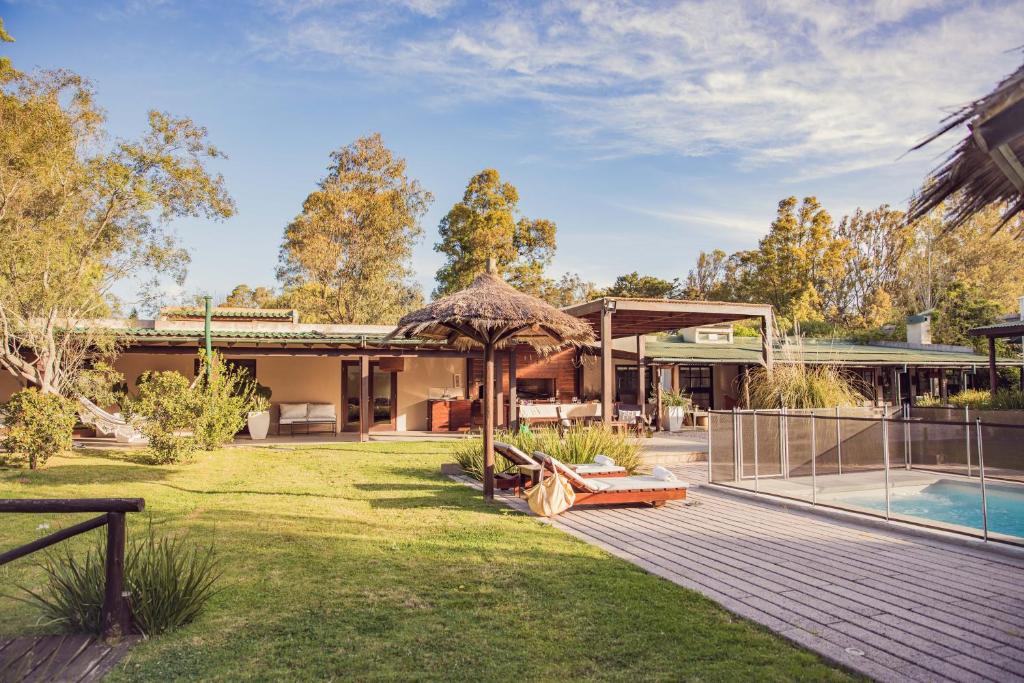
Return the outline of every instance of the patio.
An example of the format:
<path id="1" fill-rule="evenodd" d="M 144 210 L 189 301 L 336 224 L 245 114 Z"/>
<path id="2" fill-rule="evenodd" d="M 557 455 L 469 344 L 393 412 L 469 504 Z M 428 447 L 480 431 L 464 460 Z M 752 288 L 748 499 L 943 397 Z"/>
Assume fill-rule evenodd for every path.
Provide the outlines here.
<path id="1" fill-rule="evenodd" d="M 659 509 L 628 507 L 571 510 L 550 521 L 551 525 L 672 582 L 697 591 L 742 617 L 748 618 L 856 672 L 881 681 L 937 680 L 1022 680 L 1024 669 L 1024 592 L 1019 581 L 1024 567 L 1024 554 L 1006 555 L 939 539 L 883 530 L 719 492 L 706 486 L 706 462 L 672 467 L 679 477 L 694 484 L 688 503 L 672 502 Z M 524 501 L 507 495 L 502 499 L 511 506 L 528 512 Z"/>

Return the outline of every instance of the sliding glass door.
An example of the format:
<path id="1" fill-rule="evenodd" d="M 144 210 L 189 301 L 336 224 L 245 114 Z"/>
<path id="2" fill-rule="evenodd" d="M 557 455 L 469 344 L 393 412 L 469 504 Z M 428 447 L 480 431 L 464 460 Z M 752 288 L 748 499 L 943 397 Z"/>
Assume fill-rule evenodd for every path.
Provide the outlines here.
<path id="1" fill-rule="evenodd" d="M 397 373 L 381 370 L 377 362 L 371 362 L 370 367 L 371 431 L 392 431 L 396 429 L 397 406 L 396 400 L 397 390 Z M 343 427 L 344 431 L 359 431 L 360 370 L 358 361 L 344 361 L 342 374 L 343 384 L 342 390 L 345 422 Z"/>

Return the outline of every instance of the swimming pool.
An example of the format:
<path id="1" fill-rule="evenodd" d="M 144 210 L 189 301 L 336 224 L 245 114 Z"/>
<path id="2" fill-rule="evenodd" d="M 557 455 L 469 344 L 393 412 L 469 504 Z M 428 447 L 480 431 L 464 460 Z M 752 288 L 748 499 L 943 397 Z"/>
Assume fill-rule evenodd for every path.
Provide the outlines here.
<path id="1" fill-rule="evenodd" d="M 910 516 L 942 523 L 983 530 L 980 483 L 947 479 L 941 479 L 925 486 L 896 487 L 891 490 L 890 509 L 893 515 Z M 995 484 L 986 482 L 986 493 L 989 531 L 1020 537 L 1024 538 L 1024 487 L 1010 484 Z M 852 506 L 885 512 L 884 489 L 837 494 L 829 497 L 829 502 L 841 507 Z"/>

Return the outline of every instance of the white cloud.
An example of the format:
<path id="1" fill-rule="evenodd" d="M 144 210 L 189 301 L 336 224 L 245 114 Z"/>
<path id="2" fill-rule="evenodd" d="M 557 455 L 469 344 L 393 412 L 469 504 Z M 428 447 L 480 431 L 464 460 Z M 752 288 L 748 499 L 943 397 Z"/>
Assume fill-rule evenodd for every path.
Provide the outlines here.
<path id="1" fill-rule="evenodd" d="M 280 45 L 276 57 L 327 59 L 382 79 L 391 79 L 444 102 L 518 100 L 542 103 L 553 115 L 555 133 L 586 146 L 595 157 L 663 153 L 699 156 L 724 151 L 735 154 L 742 166 L 789 165 L 799 177 L 842 172 L 889 164 L 937 124 L 943 112 L 982 94 L 1019 63 L 1020 53 L 1006 52 L 1024 42 L 1020 30 L 1024 9 L 1022 0 L 990 0 L 967 4 L 948 0 L 877 0 L 857 3 L 786 0 L 779 2 L 728 0 L 649 5 L 623 1 L 564 0 L 535 7 L 498 6 L 470 13 L 446 0 L 417 0 L 367 5 L 337 2 L 307 0 L 304 8 L 282 24 L 285 35 L 263 43 Z"/>

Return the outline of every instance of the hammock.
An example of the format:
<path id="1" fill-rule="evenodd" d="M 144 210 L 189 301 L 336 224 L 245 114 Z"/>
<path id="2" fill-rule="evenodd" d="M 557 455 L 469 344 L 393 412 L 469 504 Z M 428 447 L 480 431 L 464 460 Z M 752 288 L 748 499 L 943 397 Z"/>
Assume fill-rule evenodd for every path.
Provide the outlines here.
<path id="1" fill-rule="evenodd" d="M 110 413 L 104 410 L 83 396 L 78 396 L 80 407 L 78 412 L 82 423 L 93 428 L 99 436 L 114 437 L 117 442 L 133 444 L 147 442 L 146 438 L 135 426 L 130 423 L 119 413 Z"/>

